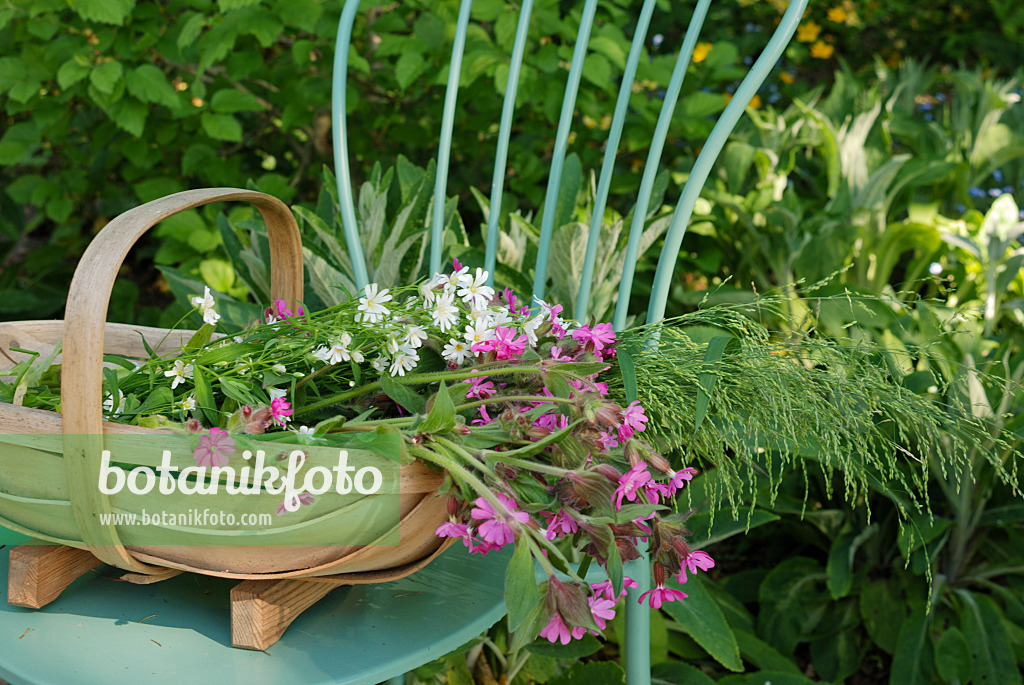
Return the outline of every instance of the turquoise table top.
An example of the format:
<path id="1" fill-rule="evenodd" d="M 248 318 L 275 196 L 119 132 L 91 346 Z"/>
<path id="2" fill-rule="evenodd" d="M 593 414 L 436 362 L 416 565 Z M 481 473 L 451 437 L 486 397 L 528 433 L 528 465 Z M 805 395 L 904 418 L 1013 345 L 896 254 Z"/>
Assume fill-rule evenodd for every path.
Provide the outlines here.
<path id="1" fill-rule="evenodd" d="M 9 545 L 25 539 L 0 527 L 0 568 L 0 677 L 15 685 L 117 685 L 210 684 L 223 685 L 370 685 L 382 682 L 450 652 L 487 629 L 503 616 L 502 577 L 510 554 L 469 555 L 461 546 L 453 547 L 424 569 L 404 579 L 388 583 L 338 588 L 297 618 L 280 641 L 263 653 L 230 647 L 229 590 L 238 582 L 187 573 L 153 585 L 129 585 L 93 571 L 78 579 L 54 602 L 38 611 L 11 606 L 6 601 Z"/>

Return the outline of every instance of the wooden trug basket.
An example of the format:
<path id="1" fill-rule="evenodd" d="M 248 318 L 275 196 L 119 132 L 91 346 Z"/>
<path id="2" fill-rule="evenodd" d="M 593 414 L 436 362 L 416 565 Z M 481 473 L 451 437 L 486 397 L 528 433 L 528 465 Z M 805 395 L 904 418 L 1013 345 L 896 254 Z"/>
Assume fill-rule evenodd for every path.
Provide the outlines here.
<path id="1" fill-rule="evenodd" d="M 146 358 L 143 337 L 158 354 L 172 353 L 186 342 L 191 332 L 106 323 L 108 301 L 118 272 L 129 250 L 148 229 L 176 213 L 217 201 L 247 201 L 258 209 L 266 224 L 271 248 L 271 297 L 295 304 L 303 298 L 302 248 L 298 227 L 288 207 L 272 196 L 239 189 L 222 188 L 187 191 L 161 198 L 123 213 L 103 228 L 83 255 L 71 283 L 64 321 L 29 321 L 0 323 L 0 372 L 29 356 L 10 348 L 30 349 L 45 358 L 63 340 L 61 390 L 61 414 L 0 403 L 0 451 L 5 465 L 0 471 L 0 524 L 37 539 L 11 550 L 8 602 L 37 609 L 55 599 L 74 579 L 103 562 L 128 571 L 121 579 L 148 584 L 185 571 L 244 580 L 231 591 L 232 645 L 261 650 L 276 642 L 297 615 L 339 585 L 381 582 L 401 578 L 423 567 L 448 546 L 433 532 L 447 517 L 445 498 L 436 496 L 443 476 L 418 462 L 402 467 L 400 475 L 400 544 L 362 545 L 259 545 L 260 531 L 252 531 L 253 545 L 217 545 L 213 536 L 208 544 L 189 546 L 154 546 L 123 544 L 127 531 L 100 522 L 100 515 L 122 509 L 96 487 L 100 473 L 99 455 L 105 435 L 160 434 L 160 430 L 110 423 L 102 419 L 102 370 L 104 353 Z M 32 448 L 17 436 L 33 436 Z M 203 506 L 218 507 L 217 502 L 205 498 Z M 154 500 L 152 510 L 160 509 L 161 501 Z M 394 530 L 380 538 L 394 537 Z"/>

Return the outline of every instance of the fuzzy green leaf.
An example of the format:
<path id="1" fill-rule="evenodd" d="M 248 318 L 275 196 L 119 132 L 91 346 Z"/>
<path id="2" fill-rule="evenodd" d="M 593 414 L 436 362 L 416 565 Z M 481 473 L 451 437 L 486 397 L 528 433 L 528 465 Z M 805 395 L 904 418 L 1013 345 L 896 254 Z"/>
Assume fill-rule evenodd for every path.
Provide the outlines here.
<path id="1" fill-rule="evenodd" d="M 389 397 L 406 410 L 415 414 L 424 414 L 426 410 L 426 403 L 423 397 L 418 393 L 406 385 L 399 383 L 392 377 L 384 373 L 380 379 L 382 389 Z"/>
<path id="2" fill-rule="evenodd" d="M 1000 613 L 994 602 L 987 596 L 960 589 L 956 592 L 963 602 L 963 608 L 961 616 L 961 629 L 969 647 L 973 665 L 973 674 L 974 682 L 985 683 L 998 683 L 1002 685 L 1019 685 L 1021 681 L 1021 672 L 1016 666 L 1013 650 L 1003 625 Z"/>
<path id="3" fill-rule="evenodd" d="M 177 95 L 164 74 L 159 68 L 151 64 L 143 64 L 128 72 L 125 77 L 126 85 L 128 92 L 142 102 L 160 104 L 172 108 L 178 105 L 179 100 Z"/>
<path id="4" fill-rule="evenodd" d="M 100 92 L 107 95 L 112 94 L 117 83 L 123 77 L 123 67 L 120 62 L 113 60 L 108 60 L 97 66 L 92 69 L 89 75 L 90 83 Z"/>
<path id="5" fill-rule="evenodd" d="M 931 619 L 934 615 L 926 615 L 924 607 L 918 607 L 903 623 L 900 628 L 892 661 L 890 682 L 905 685 L 925 685 L 935 682 L 931 671 L 932 657 L 932 648 L 930 635 Z"/>
<path id="6" fill-rule="evenodd" d="M 508 613 L 508 627 L 511 632 L 517 632 L 524 624 L 528 616 L 541 602 L 541 597 L 536 584 L 533 561 L 527 544 L 518 544 L 506 570 L 504 595 Z"/>
<path id="7" fill-rule="evenodd" d="M 418 430 L 423 433 L 448 433 L 455 427 L 455 407 L 443 380 L 434 397 L 433 405 L 427 417 L 419 427 Z"/>
<path id="8" fill-rule="evenodd" d="M 193 370 L 193 379 L 196 390 L 196 400 L 198 408 L 206 418 L 207 421 L 213 426 L 219 426 L 219 413 L 211 385 L 205 374 L 198 367 Z"/>
<path id="9" fill-rule="evenodd" d="M 950 627 L 940 636 L 936 644 L 935 655 L 935 666 L 937 674 L 946 682 L 952 683 L 956 682 L 966 683 L 971 679 L 972 671 L 972 659 L 969 645 L 962 632 L 957 627 Z"/>

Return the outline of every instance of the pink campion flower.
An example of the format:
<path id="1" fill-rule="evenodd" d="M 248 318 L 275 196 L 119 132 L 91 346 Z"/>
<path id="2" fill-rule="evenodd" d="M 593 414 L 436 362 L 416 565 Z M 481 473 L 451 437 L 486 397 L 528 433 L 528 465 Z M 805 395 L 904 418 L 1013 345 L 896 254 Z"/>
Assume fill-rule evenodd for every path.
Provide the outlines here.
<path id="1" fill-rule="evenodd" d="M 226 430 L 217 427 L 209 428 L 209 433 L 200 437 L 198 446 L 193 453 L 193 457 L 197 466 L 206 467 L 225 466 L 229 463 L 229 458 L 235 451 L 235 443 Z"/>
<path id="2" fill-rule="evenodd" d="M 581 327 L 573 331 L 572 338 L 591 348 L 596 352 L 600 352 L 615 341 L 616 336 L 611 323 L 597 323 L 593 328 L 586 326 Z"/>
<path id="3" fill-rule="evenodd" d="M 289 403 L 284 397 L 274 399 L 271 403 L 271 412 L 274 422 L 283 427 L 290 419 L 293 412 Z"/>
<path id="4" fill-rule="evenodd" d="M 601 396 L 607 396 L 609 393 L 609 385 L 605 382 L 596 382 L 592 384 L 594 387 Z"/>
<path id="5" fill-rule="evenodd" d="M 592 585 L 591 588 L 595 594 L 613 602 L 627 594 L 626 588 L 635 588 L 639 587 L 639 583 L 627 576 L 623 576 L 623 588 L 617 599 L 614 595 L 612 583 L 609 579 Z"/>
<path id="6" fill-rule="evenodd" d="M 483 522 L 479 527 L 479 532 L 484 541 L 500 546 L 514 542 L 515 526 L 525 524 L 529 521 L 529 513 L 517 511 L 517 505 L 514 499 L 502 493 L 496 493 L 497 498 L 505 511 L 496 511 L 488 500 L 482 497 L 477 498 L 474 503 L 476 507 L 471 510 L 471 516 L 475 519 Z"/>
<path id="7" fill-rule="evenodd" d="M 479 410 L 480 418 L 473 419 L 471 422 L 471 425 L 486 425 L 492 422 L 494 419 L 490 417 L 486 409 L 486 405 L 480 405 Z"/>
<path id="8" fill-rule="evenodd" d="M 568 417 L 558 412 L 553 411 L 545 414 L 537 418 L 534 422 L 535 426 L 554 432 L 565 429 L 568 425 Z"/>
<path id="9" fill-rule="evenodd" d="M 469 383 L 471 386 L 465 397 L 469 398 L 487 399 L 495 394 L 495 388 L 494 383 L 489 380 L 484 376 L 467 379 L 463 382 Z"/>
<path id="10" fill-rule="evenodd" d="M 594 595 L 588 598 L 588 600 L 595 622 L 601 630 L 606 629 L 606 621 L 613 620 L 616 614 L 614 607 L 616 602 L 601 596 Z"/>
<path id="11" fill-rule="evenodd" d="M 662 585 L 657 585 L 656 587 L 642 594 L 637 602 L 642 604 L 646 597 L 650 596 L 649 601 L 650 606 L 654 609 L 660 609 L 663 603 L 688 598 L 687 594 L 678 590 L 667 588 Z"/>
<path id="12" fill-rule="evenodd" d="M 619 441 L 624 441 L 634 435 L 634 432 L 643 432 L 649 419 L 645 414 L 643 408 L 638 401 L 635 400 L 622 410 L 622 416 L 623 422 L 618 428 Z"/>
<path id="13" fill-rule="evenodd" d="M 677 575 L 677 581 L 682 584 L 687 583 L 687 570 L 691 574 L 695 574 L 698 569 L 705 571 L 716 566 L 713 558 L 707 553 L 703 551 L 693 551 L 685 558 L 682 561 L 680 569 Z"/>
<path id="14" fill-rule="evenodd" d="M 598 353 L 598 356 L 604 361 L 611 361 L 616 359 L 617 355 L 616 348 L 611 348 L 609 347 Z"/>
<path id="15" fill-rule="evenodd" d="M 615 448 L 619 445 L 617 437 L 607 432 L 603 432 L 597 439 L 596 441 L 602 451 L 608 451 Z"/>
<path id="16" fill-rule="evenodd" d="M 586 631 L 581 628 L 576 628 L 570 629 L 564 622 L 560 614 L 556 611 L 547 625 L 540 632 L 538 636 L 546 639 L 551 643 L 559 642 L 563 645 L 567 645 L 573 638 L 577 639 L 581 638 Z M 578 637 L 575 633 L 582 631 Z"/>
<path id="17" fill-rule="evenodd" d="M 557 346 L 552 346 L 550 353 L 552 360 L 556 361 L 565 362 L 571 362 L 575 360 L 571 356 L 563 355 L 561 349 Z"/>
<path id="18" fill-rule="evenodd" d="M 280 321 L 287 321 L 294 317 L 299 317 L 304 315 L 304 311 L 301 305 L 298 306 L 298 310 L 295 314 L 289 309 L 285 300 L 281 299 L 276 299 L 273 306 L 265 309 L 264 314 L 265 319 L 268 324 L 274 323 Z"/>
<path id="19" fill-rule="evenodd" d="M 453 257 L 453 271 L 457 272 L 461 271 L 464 267 L 458 259 L 457 257 Z"/>
<path id="20" fill-rule="evenodd" d="M 549 541 L 554 539 L 578 532 L 578 526 L 576 520 L 563 509 L 553 515 L 549 515 L 547 520 L 548 526 L 545 536 Z"/>
<path id="21" fill-rule="evenodd" d="M 616 511 L 621 509 L 623 497 L 631 502 L 637 501 L 638 491 L 651 481 L 651 475 L 647 470 L 647 465 L 644 461 L 634 466 L 628 471 L 620 477 L 618 486 L 613 493 Z"/>
<path id="22" fill-rule="evenodd" d="M 471 537 L 467 524 L 455 523 L 450 521 L 442 524 L 436 529 L 435 534 L 439 537 L 453 537 L 464 538 Z"/>
<path id="23" fill-rule="evenodd" d="M 505 287 L 503 293 L 511 315 L 515 316 L 517 311 L 516 306 L 517 298 L 512 289 L 508 287 Z"/>
<path id="24" fill-rule="evenodd" d="M 673 494 L 684 487 L 686 482 L 691 481 L 698 472 L 695 468 L 688 467 L 678 471 L 670 471 L 669 474 L 670 479 L 668 484 L 671 489 Z"/>
<path id="25" fill-rule="evenodd" d="M 658 504 L 662 497 L 670 498 L 674 491 L 668 483 L 664 483 L 652 480 L 644 488 L 644 492 L 651 504 Z"/>
<path id="26" fill-rule="evenodd" d="M 298 509 L 299 505 L 310 505 L 314 503 L 315 499 L 313 495 L 307 492 L 303 492 L 293 499 L 293 503 L 296 510 Z M 277 506 L 276 513 L 279 516 L 291 513 L 288 509 L 287 502 L 282 502 Z"/>
<path id="27" fill-rule="evenodd" d="M 496 354 L 497 361 L 508 360 L 517 358 L 523 354 L 528 342 L 527 336 L 523 334 L 516 338 L 516 329 L 513 327 L 506 327 L 499 325 L 495 331 L 496 337 L 492 340 L 475 344 L 472 349 L 475 353 L 477 345 L 489 344 Z"/>

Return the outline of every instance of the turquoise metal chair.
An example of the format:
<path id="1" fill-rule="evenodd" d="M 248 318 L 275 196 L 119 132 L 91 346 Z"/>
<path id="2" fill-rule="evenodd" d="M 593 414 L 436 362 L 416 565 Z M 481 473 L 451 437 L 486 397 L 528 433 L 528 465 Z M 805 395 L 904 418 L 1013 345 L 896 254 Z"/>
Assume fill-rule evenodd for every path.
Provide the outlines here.
<path id="1" fill-rule="evenodd" d="M 679 199 L 659 259 L 646 314 L 648 323 L 663 319 L 675 263 L 697 199 L 724 144 L 757 91 L 788 45 L 806 8 L 808 0 L 791 0 L 775 32 L 744 78 L 701 149 Z M 613 321 L 616 331 L 624 328 L 642 231 L 661 157 L 680 90 L 711 1 L 698 0 L 679 52 L 656 127 L 653 132 L 628 239 L 624 273 L 620 283 Z M 337 37 L 332 98 L 335 170 L 344 232 L 358 287 L 367 283 L 367 270 L 356 219 L 348 155 L 345 87 L 353 26 L 360 0 L 348 0 L 344 6 Z M 601 225 L 632 88 L 656 1 L 645 0 L 639 14 L 610 127 L 590 225 L 582 280 L 573 316 L 580 321 L 587 317 Z M 450 64 L 439 136 L 431 231 L 430 274 L 441 270 L 443 216 L 460 73 L 472 0 L 461 0 Z M 546 199 L 558 196 L 578 91 L 598 0 L 586 0 L 565 88 L 548 177 Z M 523 0 L 511 56 L 494 161 L 489 207 L 500 209 L 519 78 L 534 0 Z M 636 599 L 650 584 L 648 560 L 640 559 L 626 571 L 641 584 L 626 601 L 626 669 L 629 685 L 649 685 L 649 609 Z M 551 241 L 555 228 L 555 201 L 545 201 L 532 296 L 544 298 Z M 500 211 L 489 211 L 484 268 L 494 276 Z M 494 584 L 501 584 L 501 575 L 495 575 Z"/>

